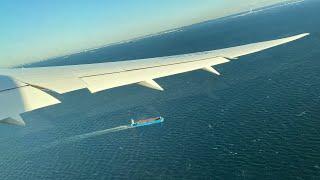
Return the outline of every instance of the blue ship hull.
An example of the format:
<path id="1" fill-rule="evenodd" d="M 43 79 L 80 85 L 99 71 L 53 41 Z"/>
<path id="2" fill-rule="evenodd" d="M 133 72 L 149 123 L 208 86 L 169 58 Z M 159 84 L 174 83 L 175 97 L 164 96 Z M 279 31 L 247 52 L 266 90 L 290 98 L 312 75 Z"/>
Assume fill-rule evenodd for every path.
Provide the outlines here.
<path id="1" fill-rule="evenodd" d="M 149 121 L 142 122 L 140 121 L 139 123 L 139 121 L 131 123 L 131 127 L 137 127 L 146 126 L 154 124 L 156 124 L 164 122 L 164 118 L 162 117 L 158 117 L 160 118 L 156 118 Z"/>

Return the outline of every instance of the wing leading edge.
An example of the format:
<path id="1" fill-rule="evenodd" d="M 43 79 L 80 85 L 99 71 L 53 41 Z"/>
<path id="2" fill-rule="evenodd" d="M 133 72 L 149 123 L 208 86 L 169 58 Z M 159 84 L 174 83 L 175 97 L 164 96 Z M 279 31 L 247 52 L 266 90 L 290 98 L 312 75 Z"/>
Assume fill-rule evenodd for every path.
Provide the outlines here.
<path id="1" fill-rule="evenodd" d="M 91 64 L 63 66 L 15 69 L 0 69 L 0 123 L 23 125 L 25 124 L 19 114 L 59 103 L 60 101 L 43 91 L 43 89 L 54 91 L 61 94 L 81 89 L 86 88 L 93 93 L 108 89 L 131 84 L 138 84 L 150 88 L 158 90 L 164 90 L 161 86 L 154 81 L 154 79 L 181 73 L 202 69 L 214 74 L 221 75 L 212 66 L 225 63 L 244 55 L 250 54 L 267 49 L 299 39 L 309 35 L 308 33 L 298 35 L 280 39 L 256 43 L 223 49 L 210 51 L 173 56 L 126 61 Z"/>

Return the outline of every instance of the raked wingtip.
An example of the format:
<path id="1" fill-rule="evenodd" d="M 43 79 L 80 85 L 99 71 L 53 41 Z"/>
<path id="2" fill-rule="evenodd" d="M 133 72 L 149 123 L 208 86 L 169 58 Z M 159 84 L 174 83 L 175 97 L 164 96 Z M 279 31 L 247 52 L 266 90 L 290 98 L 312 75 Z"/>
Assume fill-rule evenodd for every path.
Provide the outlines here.
<path id="1" fill-rule="evenodd" d="M 310 35 L 310 33 L 304 33 L 296 35 L 281 39 L 282 43 L 281 44 L 287 43 L 290 42 L 297 40 L 298 40 L 305 37 Z"/>
<path id="2" fill-rule="evenodd" d="M 305 37 L 310 35 L 310 33 L 304 33 L 294 36 L 298 39 Z"/>

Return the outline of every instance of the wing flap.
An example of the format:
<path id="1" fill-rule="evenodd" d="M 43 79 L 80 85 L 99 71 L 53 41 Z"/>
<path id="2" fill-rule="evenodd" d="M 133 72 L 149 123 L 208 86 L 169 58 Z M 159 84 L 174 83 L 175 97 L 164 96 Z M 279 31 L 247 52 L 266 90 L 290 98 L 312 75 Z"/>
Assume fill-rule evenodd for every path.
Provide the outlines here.
<path id="1" fill-rule="evenodd" d="M 125 85 L 137 83 L 148 80 L 172 75 L 191 71 L 218 64 L 229 62 L 226 58 L 219 57 L 217 58 L 212 58 L 196 61 L 182 63 L 153 67 L 134 70 L 125 71 L 123 72 L 100 75 L 85 77 L 80 78 L 87 84 L 87 88 L 93 93 L 104 90 Z"/>

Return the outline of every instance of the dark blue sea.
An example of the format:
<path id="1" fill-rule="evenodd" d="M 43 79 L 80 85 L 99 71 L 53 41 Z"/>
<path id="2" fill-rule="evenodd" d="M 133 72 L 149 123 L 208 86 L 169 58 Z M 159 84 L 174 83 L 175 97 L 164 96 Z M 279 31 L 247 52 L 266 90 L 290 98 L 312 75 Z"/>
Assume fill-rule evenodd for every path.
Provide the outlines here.
<path id="1" fill-rule="evenodd" d="M 156 80 L 166 91 L 160 92 L 135 85 L 130 85 L 92 94 L 87 89 L 60 95 L 54 95 L 64 103 L 23 114 L 27 127 L 0 126 L 0 179 L 26 180 L 49 179 L 75 179 L 79 180 L 98 179 L 276 179 L 320 179 L 320 0 L 310 0 L 302 3 L 271 8 L 242 16 L 233 16 L 181 28 L 169 33 L 164 33 L 148 37 L 37 63 L 29 66 L 46 66 L 104 62 L 180 54 L 223 48 L 310 32 L 311 35 L 301 40 L 258 53 L 242 57 L 238 60 L 215 67 L 223 75 L 215 76 L 204 71 L 196 71 Z M 123 128 L 131 118 L 138 119 L 159 116 L 166 118 L 164 123 L 155 125 L 129 129 Z"/>

